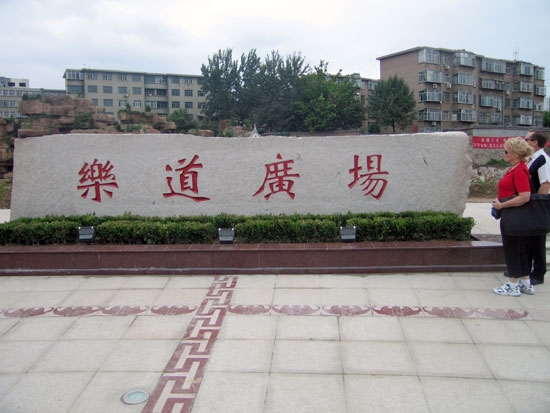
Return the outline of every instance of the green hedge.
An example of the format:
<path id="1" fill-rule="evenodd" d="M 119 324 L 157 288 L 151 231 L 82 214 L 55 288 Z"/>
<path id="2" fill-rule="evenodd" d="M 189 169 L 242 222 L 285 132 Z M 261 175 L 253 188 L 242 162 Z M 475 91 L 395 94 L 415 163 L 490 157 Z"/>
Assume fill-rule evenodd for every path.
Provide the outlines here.
<path id="1" fill-rule="evenodd" d="M 235 227 L 235 241 L 241 243 L 259 243 L 282 242 L 286 243 L 325 242 L 339 242 L 339 227 L 344 226 L 357 226 L 357 241 L 432 240 L 437 239 L 468 240 L 474 223 L 473 218 L 461 218 L 451 213 L 426 211 L 395 213 L 387 212 L 356 214 L 313 215 L 315 214 L 274 216 L 268 215 L 249 217 L 222 214 L 214 217 L 206 216 L 187 217 L 183 216 L 163 218 L 153 217 L 142 217 L 128 214 L 114 217 L 98 217 L 94 215 L 74 216 L 49 216 L 38 218 L 22 218 L 0 225 L 0 245 L 16 244 L 23 245 L 73 244 L 77 242 L 78 226 L 94 226 L 96 230 L 96 244 L 155 244 L 212 243 L 217 242 L 217 227 Z"/>

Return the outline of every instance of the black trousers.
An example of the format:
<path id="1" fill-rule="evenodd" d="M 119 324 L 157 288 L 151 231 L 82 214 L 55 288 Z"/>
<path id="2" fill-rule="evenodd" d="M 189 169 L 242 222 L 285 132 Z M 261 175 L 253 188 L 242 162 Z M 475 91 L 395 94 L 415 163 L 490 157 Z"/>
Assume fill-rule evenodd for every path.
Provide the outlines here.
<path id="1" fill-rule="evenodd" d="M 546 235 L 541 235 L 539 236 L 534 236 L 526 237 L 527 247 L 527 256 L 530 269 L 531 280 L 537 280 L 543 282 L 546 271 Z"/>
<path id="2" fill-rule="evenodd" d="M 528 246 L 527 237 L 508 236 L 501 233 L 504 253 L 508 276 L 512 278 L 520 278 L 530 274 L 530 264 L 528 258 Z"/>

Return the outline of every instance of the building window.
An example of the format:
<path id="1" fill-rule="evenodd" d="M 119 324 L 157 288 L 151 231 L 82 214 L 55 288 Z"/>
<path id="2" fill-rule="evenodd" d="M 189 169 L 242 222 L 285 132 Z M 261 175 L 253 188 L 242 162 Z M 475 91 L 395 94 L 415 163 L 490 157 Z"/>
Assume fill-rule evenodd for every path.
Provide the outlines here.
<path id="1" fill-rule="evenodd" d="M 474 97 L 472 92 L 464 91 L 458 91 L 453 94 L 453 103 L 457 104 L 469 104 L 473 105 L 474 103 Z"/>
<path id="2" fill-rule="evenodd" d="M 453 83 L 456 84 L 464 85 L 469 86 L 476 86 L 476 81 L 473 74 L 464 72 L 460 72 L 453 75 Z"/>
<path id="3" fill-rule="evenodd" d="M 431 90 L 427 89 L 429 90 L 423 90 L 419 92 L 419 97 L 421 102 L 441 102 L 442 100 L 442 95 L 441 91 L 437 90 Z"/>
<path id="4" fill-rule="evenodd" d="M 534 117 L 533 122 L 533 126 L 538 127 L 543 127 L 543 118 L 541 117 Z"/>
<path id="5" fill-rule="evenodd" d="M 141 95 L 142 91 L 141 87 L 133 87 L 132 89 L 132 93 L 136 95 Z"/>
<path id="6" fill-rule="evenodd" d="M 146 88 L 145 91 L 145 95 L 148 96 L 154 96 L 155 92 L 155 90 L 154 89 Z"/>
<path id="7" fill-rule="evenodd" d="M 88 93 L 96 93 L 98 92 L 98 88 L 97 85 L 88 85 Z"/>
<path id="8" fill-rule="evenodd" d="M 120 82 L 121 81 L 127 81 L 127 75 L 125 74 L 119 74 L 118 78 Z"/>
<path id="9" fill-rule="evenodd" d="M 487 125 L 502 124 L 502 114 L 500 113 L 488 112 L 480 112 L 479 114 L 478 123 L 483 125 Z"/>
<path id="10" fill-rule="evenodd" d="M 128 88 L 126 87 L 118 87 L 118 93 L 121 94 L 127 95 L 128 93 Z"/>
<path id="11" fill-rule="evenodd" d="M 142 78 L 141 75 L 133 74 L 132 77 L 132 81 L 137 82 L 141 82 Z"/>
<path id="12" fill-rule="evenodd" d="M 193 107 L 193 102 L 191 102 L 187 101 L 186 103 L 185 101 L 185 108 L 188 109 L 192 109 Z"/>
<path id="13" fill-rule="evenodd" d="M 189 85 L 193 84 L 193 78 L 185 77 L 184 78 L 184 84 Z"/>
<path id="14" fill-rule="evenodd" d="M 179 77 L 177 77 L 173 76 L 172 78 L 171 76 L 171 82 L 174 84 L 179 84 L 180 82 L 180 81 Z"/>
<path id="15" fill-rule="evenodd" d="M 73 70 L 67 70 L 66 73 L 66 79 L 73 80 L 83 80 L 83 73 L 79 71 Z M 15 86 L 15 84 L 12 85 Z"/>
<path id="16" fill-rule="evenodd" d="M 112 79 L 112 74 L 110 73 L 105 73 L 102 75 L 102 79 L 107 81 L 111 81 Z"/>
<path id="17" fill-rule="evenodd" d="M 180 90 L 178 89 L 171 89 L 171 92 L 172 96 L 180 96 Z"/>
<path id="18" fill-rule="evenodd" d="M 180 102 L 178 101 L 172 101 L 171 105 L 173 109 L 179 109 L 180 107 Z"/>
<path id="19" fill-rule="evenodd" d="M 442 73 L 441 71 L 433 70 L 424 70 L 426 71 L 419 72 L 419 83 L 427 82 L 440 83 L 441 83 L 442 77 Z"/>
<path id="20" fill-rule="evenodd" d="M 203 109 L 205 107 L 205 103 L 203 102 L 198 102 L 197 107 L 198 105 L 198 109 Z"/>
<path id="21" fill-rule="evenodd" d="M 545 86 L 541 86 L 537 85 L 535 87 L 535 94 L 538 96 L 545 96 L 546 94 L 546 90 Z"/>
<path id="22" fill-rule="evenodd" d="M 161 108 L 163 109 L 168 107 L 167 102 L 163 101 L 158 101 L 157 104 L 157 108 Z"/>
<path id="23" fill-rule="evenodd" d="M 500 109 L 502 109 L 502 98 L 500 97 L 490 96 L 484 95 L 480 95 L 479 98 L 480 102 L 479 105 L 483 107 L 494 107 Z"/>
<path id="24" fill-rule="evenodd" d="M 473 53 L 468 52 L 464 51 L 460 51 L 462 52 L 458 52 L 454 53 L 453 60 L 454 65 L 463 66 L 475 67 L 476 57 Z"/>
<path id="25" fill-rule="evenodd" d="M 127 103 L 127 100 L 119 100 L 118 102 L 118 106 L 121 107 L 126 107 Z"/>
<path id="26" fill-rule="evenodd" d="M 524 98 L 520 98 L 518 99 L 514 99 L 512 102 L 512 107 L 514 108 L 527 109 L 533 109 L 533 106 L 532 99 Z"/>
<path id="27" fill-rule="evenodd" d="M 534 71 L 535 75 L 535 79 L 540 80 L 544 80 L 545 78 L 545 69 L 543 68 L 535 68 Z"/>
<path id="28" fill-rule="evenodd" d="M 458 120 L 465 122 L 475 122 L 476 120 L 476 114 L 475 110 L 467 109 L 461 109 L 461 110 L 457 112 L 458 118 Z"/>
<path id="29" fill-rule="evenodd" d="M 155 108 L 157 107 L 157 102 L 155 101 L 145 101 L 145 105 L 146 107 Z"/>
<path id="30" fill-rule="evenodd" d="M 185 92 L 185 96 L 192 97 L 193 95 L 193 90 L 186 89 Z"/>
<path id="31" fill-rule="evenodd" d="M 512 123 L 513 125 L 530 126 L 532 125 L 532 116 L 528 115 L 518 115 L 513 117 Z"/>
<path id="32" fill-rule="evenodd" d="M 167 78 L 164 76 L 160 76 L 149 75 L 145 76 L 145 83 L 165 84 L 167 83 Z"/>
<path id="33" fill-rule="evenodd" d="M 112 93 L 112 86 L 103 86 L 103 93 L 110 93 L 108 94 Z"/>
<path id="34" fill-rule="evenodd" d="M 535 102 L 534 105 L 534 110 L 537 111 L 542 111 L 544 110 L 544 106 L 543 101 L 539 101 L 541 102 Z"/>
<path id="35" fill-rule="evenodd" d="M 421 121 L 441 121 L 441 110 L 429 109 L 424 109 L 420 111 L 419 110 L 419 115 L 418 120 Z"/>
<path id="36" fill-rule="evenodd" d="M 113 100 L 111 99 L 104 99 L 103 102 L 103 106 L 106 107 L 112 107 L 113 105 Z"/>
<path id="37" fill-rule="evenodd" d="M 98 78 L 97 73 L 95 72 L 88 72 L 87 75 L 87 79 L 90 80 L 97 80 Z"/>
<path id="38" fill-rule="evenodd" d="M 499 73 L 504 74 L 507 72 L 507 67 L 505 62 L 500 61 L 491 59 L 487 59 L 483 58 L 481 62 L 481 70 L 484 71 L 495 73 Z"/>
<path id="39" fill-rule="evenodd" d="M 141 108 L 142 106 L 142 101 L 138 100 L 134 100 L 133 103 L 133 107 L 136 108 Z"/>
<path id="40" fill-rule="evenodd" d="M 199 97 L 204 97 L 205 95 L 204 91 L 203 90 L 199 90 L 197 93 Z M 370 83 L 369 84 L 370 86 Z"/>
<path id="41" fill-rule="evenodd" d="M 440 54 L 439 50 L 429 49 L 426 48 L 419 51 L 419 56 L 418 63 L 425 63 L 440 64 Z"/>
<path id="42" fill-rule="evenodd" d="M 96 98 L 92 99 L 91 98 L 92 106 L 96 106 L 97 107 L 99 103 L 98 104 L 98 99 L 94 99 Z"/>
<path id="43" fill-rule="evenodd" d="M 69 85 L 68 88 L 68 93 L 71 94 L 82 94 L 84 91 L 83 86 L 77 85 Z M 14 92 L 13 95 L 15 95 L 15 91 L 13 91 Z"/>
<path id="44" fill-rule="evenodd" d="M 515 92 L 521 92 L 532 93 L 533 89 L 533 84 L 529 82 L 519 81 L 521 82 L 515 82 L 513 86 L 514 93 Z"/>
<path id="45" fill-rule="evenodd" d="M 522 62 L 517 62 L 514 67 L 514 75 L 521 75 L 532 76 L 534 73 L 534 66 L 531 64 L 526 63 Z"/>

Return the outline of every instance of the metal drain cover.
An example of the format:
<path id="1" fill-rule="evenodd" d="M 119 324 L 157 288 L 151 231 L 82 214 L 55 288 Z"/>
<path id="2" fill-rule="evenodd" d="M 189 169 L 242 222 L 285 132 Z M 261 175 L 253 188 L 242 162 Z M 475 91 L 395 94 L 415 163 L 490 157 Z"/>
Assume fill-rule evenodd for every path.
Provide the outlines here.
<path id="1" fill-rule="evenodd" d="M 122 401 L 127 404 L 133 405 L 143 403 L 148 400 L 150 395 L 147 391 L 139 389 L 135 389 L 129 391 L 122 396 Z"/>

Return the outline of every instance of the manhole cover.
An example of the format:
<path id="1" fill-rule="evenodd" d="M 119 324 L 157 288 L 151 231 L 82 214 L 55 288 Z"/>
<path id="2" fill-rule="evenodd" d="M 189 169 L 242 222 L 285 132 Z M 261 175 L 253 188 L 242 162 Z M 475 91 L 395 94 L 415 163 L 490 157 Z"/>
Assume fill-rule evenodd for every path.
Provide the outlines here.
<path id="1" fill-rule="evenodd" d="M 122 396 L 122 400 L 124 403 L 133 405 L 142 403 L 148 400 L 149 396 L 149 394 L 146 390 L 134 389 L 136 390 L 131 390 L 126 393 Z"/>

